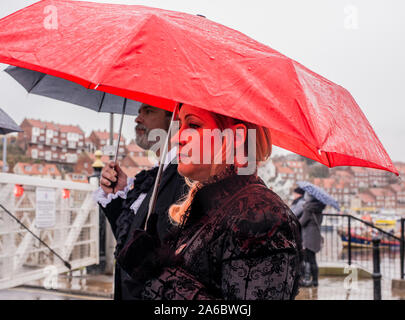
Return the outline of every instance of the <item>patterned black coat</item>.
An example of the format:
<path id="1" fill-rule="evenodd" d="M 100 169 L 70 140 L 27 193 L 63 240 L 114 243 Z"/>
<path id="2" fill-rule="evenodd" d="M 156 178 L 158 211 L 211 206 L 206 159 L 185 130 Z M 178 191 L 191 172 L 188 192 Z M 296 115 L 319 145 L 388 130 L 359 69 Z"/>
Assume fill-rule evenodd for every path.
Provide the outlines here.
<path id="1" fill-rule="evenodd" d="M 127 193 L 127 199 L 116 198 L 109 203 L 106 208 L 100 207 L 100 208 L 107 218 L 111 226 L 114 235 L 117 241 L 116 252 L 120 251 L 127 243 L 131 236 L 133 230 L 144 227 L 149 203 L 153 189 L 154 177 L 151 182 L 146 181 L 146 189 L 143 185 L 137 186 L 136 180 L 134 183 L 135 187 Z M 156 216 L 153 222 L 156 230 L 156 236 L 160 239 L 164 239 L 173 227 L 169 220 L 168 213 L 168 209 L 172 204 L 177 202 L 188 190 L 183 177 L 178 174 L 176 164 L 170 164 L 163 173 L 155 209 Z M 131 279 L 128 274 L 117 265 L 115 269 L 114 300 L 131 300 L 136 298 L 131 293 L 128 287 L 128 283 Z M 142 191 L 148 193 L 138 210 L 136 216 L 130 207 Z M 157 167 L 148 171 L 157 171 Z"/>
<path id="2" fill-rule="evenodd" d="M 184 227 L 180 229 L 180 234 L 169 239 L 166 246 L 156 249 L 142 257 L 139 247 L 148 247 L 148 252 L 153 247 L 147 239 L 149 235 L 135 233 L 132 246 L 136 249 L 132 251 L 127 247 L 117 259 L 123 267 L 132 277 L 135 289 L 132 293 L 142 299 L 220 299 L 231 300 L 240 299 L 244 300 L 257 299 L 294 299 L 298 291 L 299 270 L 302 257 L 302 250 L 299 222 L 284 202 L 256 176 L 240 176 L 235 175 L 204 187 L 197 192 L 192 204 L 189 218 Z M 142 290 L 138 290 L 140 284 L 144 284 Z"/>

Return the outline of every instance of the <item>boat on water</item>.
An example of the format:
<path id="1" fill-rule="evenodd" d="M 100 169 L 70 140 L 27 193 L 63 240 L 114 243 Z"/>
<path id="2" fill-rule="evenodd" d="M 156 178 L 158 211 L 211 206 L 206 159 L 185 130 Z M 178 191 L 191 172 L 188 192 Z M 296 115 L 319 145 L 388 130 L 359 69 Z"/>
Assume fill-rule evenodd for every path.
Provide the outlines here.
<path id="1" fill-rule="evenodd" d="M 357 226 L 351 230 L 351 246 L 356 247 L 365 248 L 363 247 L 372 248 L 373 244 L 372 241 L 373 237 L 378 231 L 369 226 L 365 225 L 366 224 L 357 223 Z M 366 218 L 362 217 L 362 220 L 372 224 L 377 227 L 393 235 L 393 236 L 400 237 L 400 235 L 395 232 L 398 220 L 381 216 L 374 219 Z M 393 237 L 391 237 L 384 235 L 381 240 L 380 246 L 385 247 L 399 247 L 401 242 Z M 337 231 L 341 238 L 343 246 L 348 246 L 349 241 L 348 232 L 347 228 L 343 229 L 342 228 Z"/>
<path id="2" fill-rule="evenodd" d="M 359 234 L 352 232 L 351 235 L 351 246 L 354 247 L 365 248 L 363 247 L 372 248 L 373 245 L 371 236 L 367 236 Z M 381 239 L 380 246 L 387 247 L 399 247 L 401 242 L 395 239 L 391 240 L 385 239 Z M 343 246 L 345 247 L 348 246 L 349 241 L 348 237 L 348 233 L 346 232 L 347 233 L 342 233 L 340 234 Z"/>

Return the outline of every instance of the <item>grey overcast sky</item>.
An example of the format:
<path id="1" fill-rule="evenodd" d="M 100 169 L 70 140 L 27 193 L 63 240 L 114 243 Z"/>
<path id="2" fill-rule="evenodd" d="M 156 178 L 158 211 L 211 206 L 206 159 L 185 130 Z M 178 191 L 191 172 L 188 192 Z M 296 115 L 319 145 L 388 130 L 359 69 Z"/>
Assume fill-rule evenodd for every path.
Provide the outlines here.
<path id="1" fill-rule="evenodd" d="M 312 70 L 349 90 L 365 114 L 393 161 L 405 161 L 405 103 L 403 97 L 405 90 L 405 1 L 395 0 L 280 0 L 157 0 L 108 0 L 92 2 L 102 2 L 143 5 L 203 15 L 212 20 L 238 30 L 296 60 Z M 88 134 L 94 129 L 109 129 L 109 115 L 103 113 L 99 114 L 91 110 L 42 97 L 30 95 L 5 73 L 0 71 L 0 107 L 19 123 L 26 117 L 66 124 L 77 124 Z M 0 18 L 35 2 L 31 0 L 0 0 Z M 126 139 L 132 139 L 134 135 L 134 117 L 126 117 L 123 132 Z M 115 115 L 115 128 L 118 128 L 119 119 Z M 1 69 L 7 67 L 0 64 Z"/>

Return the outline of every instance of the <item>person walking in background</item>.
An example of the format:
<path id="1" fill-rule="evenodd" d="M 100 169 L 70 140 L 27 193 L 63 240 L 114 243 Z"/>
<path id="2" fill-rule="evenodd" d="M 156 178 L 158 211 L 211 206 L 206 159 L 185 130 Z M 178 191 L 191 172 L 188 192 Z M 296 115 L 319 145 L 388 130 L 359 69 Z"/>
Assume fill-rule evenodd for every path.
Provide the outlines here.
<path id="1" fill-rule="evenodd" d="M 304 276 L 300 284 L 305 287 L 318 286 L 318 266 L 316 260 L 316 253 L 320 251 L 323 239 L 322 239 L 320 227 L 323 219 L 322 212 L 326 206 L 326 205 L 315 198 L 305 191 L 303 208 L 302 213 L 299 219 L 301 226 L 302 239 L 304 252 Z"/>
<path id="2" fill-rule="evenodd" d="M 111 226 L 114 235 L 117 241 L 115 252 L 119 252 L 127 243 L 133 230 L 144 226 L 151 196 L 158 169 L 157 165 L 151 169 L 142 171 L 128 181 L 127 177 L 118 164 L 112 161 L 102 169 L 99 189 L 95 193 L 95 199 L 106 216 Z M 165 163 L 156 204 L 155 217 L 152 223 L 158 238 L 163 240 L 173 226 L 169 221 L 168 212 L 169 207 L 180 199 L 188 190 L 183 177 L 177 173 L 177 164 L 172 163 L 176 156 L 176 148 L 169 148 Z M 167 131 L 170 125 L 171 113 L 161 109 L 142 103 L 136 122 L 136 144 L 148 151 L 155 142 L 148 140 L 148 134 L 153 129 L 162 129 Z M 130 276 L 116 263 L 115 271 L 114 300 L 130 300 L 135 299 L 128 288 Z"/>
<path id="3" fill-rule="evenodd" d="M 304 190 L 299 187 L 298 187 L 293 190 L 294 192 L 295 198 L 292 203 L 290 207 L 291 210 L 297 217 L 298 218 L 302 215 L 303 211 L 303 206 L 305 202 L 304 196 L 305 192 Z"/>

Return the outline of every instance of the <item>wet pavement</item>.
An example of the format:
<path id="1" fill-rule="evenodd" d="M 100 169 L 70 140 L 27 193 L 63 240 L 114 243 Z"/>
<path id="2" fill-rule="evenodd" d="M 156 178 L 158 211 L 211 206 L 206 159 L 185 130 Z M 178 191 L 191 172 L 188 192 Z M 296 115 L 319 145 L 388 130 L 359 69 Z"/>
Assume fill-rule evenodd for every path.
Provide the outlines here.
<path id="1" fill-rule="evenodd" d="M 347 277 L 338 276 L 332 277 L 334 276 L 323 277 L 321 276 L 319 280 L 319 286 L 310 288 L 300 288 L 300 291 L 296 299 L 299 300 L 374 300 L 373 279 L 359 279 L 355 281 L 349 281 Z M 391 280 L 381 280 L 381 294 L 382 300 L 405 300 L 405 290 L 393 290 L 391 287 Z"/>
<path id="2" fill-rule="evenodd" d="M 99 296 L 85 295 L 85 291 L 81 294 L 74 294 L 63 292 L 56 291 L 37 288 L 27 287 L 23 286 L 4 290 L 0 290 L 0 300 L 109 300 L 111 299 L 101 297 Z"/>
<path id="3" fill-rule="evenodd" d="M 0 300 L 109 300 L 113 298 L 113 275 L 94 275 L 89 274 L 76 276 L 60 275 L 57 280 L 52 285 L 55 287 L 46 289 L 43 281 L 35 281 L 23 286 L 4 290 L 0 290 Z M 347 277 L 337 276 L 321 276 L 319 280 L 319 286 L 316 288 L 301 288 L 296 300 L 373 300 L 373 283 L 372 279 L 360 279 L 349 282 Z M 405 290 L 392 290 L 390 280 L 382 280 L 382 300 L 405 300 Z"/>

